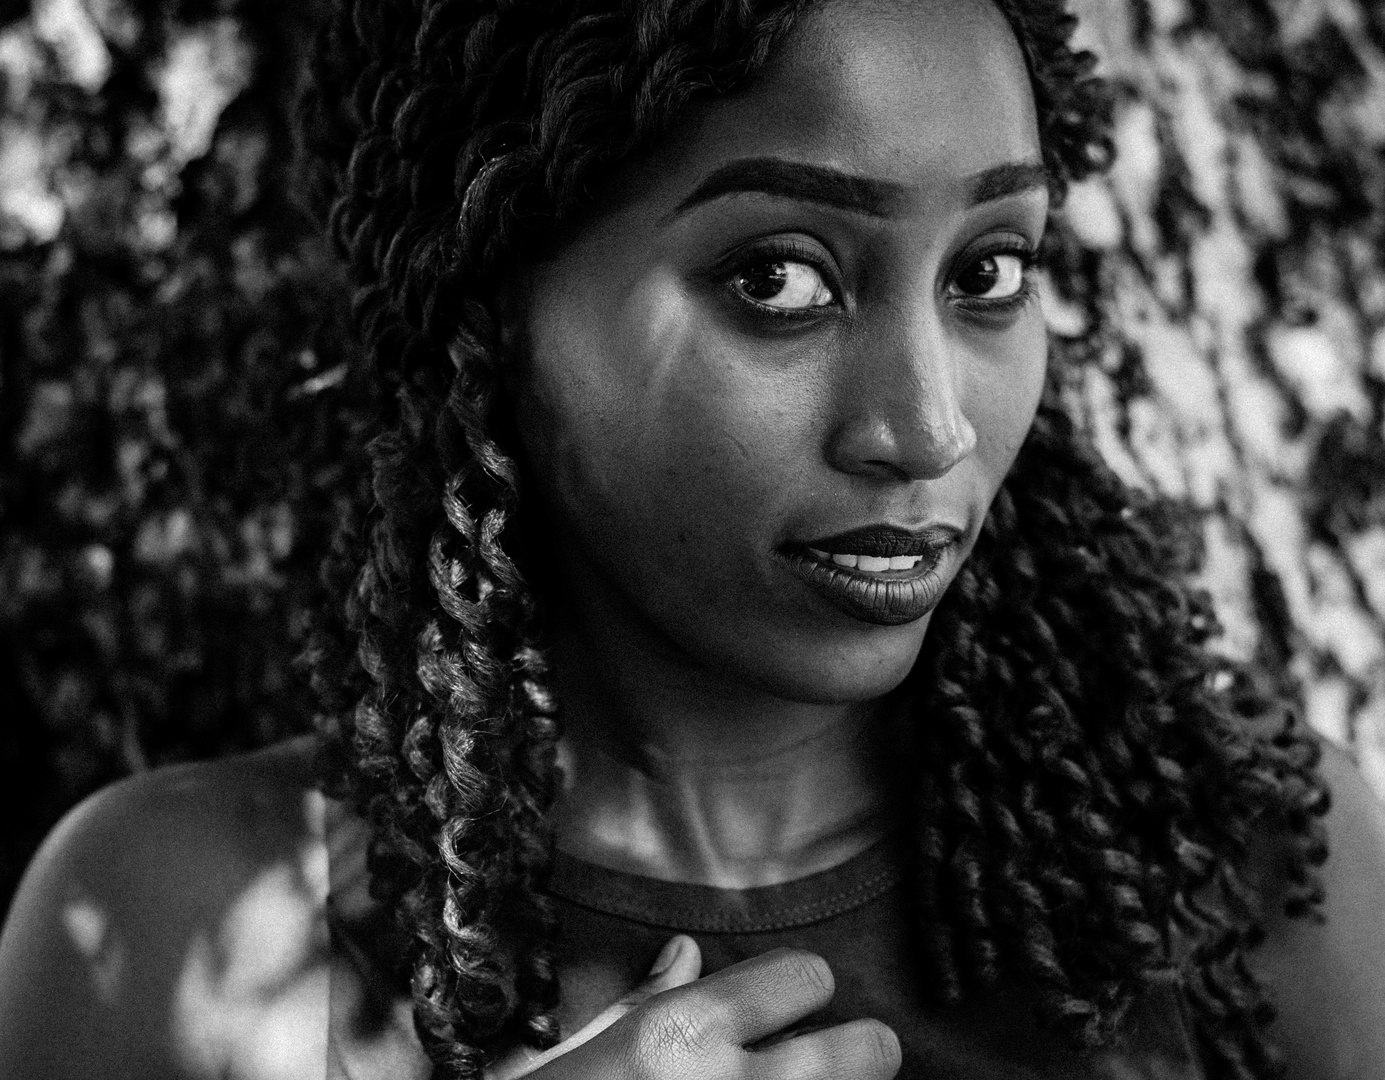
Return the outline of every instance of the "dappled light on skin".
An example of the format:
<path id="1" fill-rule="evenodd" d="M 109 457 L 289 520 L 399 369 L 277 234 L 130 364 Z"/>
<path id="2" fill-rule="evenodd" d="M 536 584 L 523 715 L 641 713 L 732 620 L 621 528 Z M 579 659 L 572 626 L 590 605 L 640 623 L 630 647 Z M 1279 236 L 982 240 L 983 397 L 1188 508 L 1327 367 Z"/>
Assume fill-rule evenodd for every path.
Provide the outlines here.
<path id="1" fill-rule="evenodd" d="M 343 804 L 326 800 L 319 792 L 311 792 L 304 806 L 311 832 L 322 839 L 320 869 L 331 880 L 322 882 L 324 903 L 330 890 L 330 905 L 342 936 L 333 946 L 330 979 L 330 1029 L 326 1075 L 329 1080 L 426 1080 L 432 1068 L 413 1030 L 412 998 L 385 983 L 369 958 L 361 954 L 361 941 L 369 938 L 373 919 L 378 915 L 370 895 L 365 853 L 370 834 L 368 825 Z"/>
<path id="2" fill-rule="evenodd" d="M 320 844 L 307 845 L 301 864 L 279 863 L 260 873 L 229 906 L 220 924 L 192 940 L 172 996 L 172 1035 L 180 1063 L 192 1076 L 234 1080 L 291 1080 L 324 1074 L 328 1020 L 329 950 L 325 924 L 320 919 L 320 890 L 313 871 L 320 860 Z"/>
<path id="3" fill-rule="evenodd" d="M 695 330 L 686 300 L 679 292 L 676 281 L 667 275 L 659 275 L 652 281 L 644 284 L 631 299 L 627 313 L 632 320 L 631 331 L 645 339 L 645 356 L 656 358 L 649 366 L 648 381 L 651 389 L 656 389 L 677 375 L 677 360 L 686 353 L 688 340 Z"/>
<path id="4" fill-rule="evenodd" d="M 98 999 L 104 1003 L 110 1003 L 118 990 L 127 965 L 124 943 L 112 933 L 109 913 L 89 898 L 80 898 L 68 904 L 62 911 L 62 921 L 74 946 L 87 962 Z"/>
<path id="5" fill-rule="evenodd" d="M 362 1019 L 372 1011 L 360 982 L 345 963 L 334 963 L 331 984 L 331 1036 L 327 1076 L 329 1080 L 365 1080 L 378 1077 L 390 1080 L 427 1080 L 431 1073 L 431 1064 L 414 1034 L 412 1000 L 406 995 L 399 996 L 390 1006 L 389 1015 L 377 1024 L 363 1025 Z"/>

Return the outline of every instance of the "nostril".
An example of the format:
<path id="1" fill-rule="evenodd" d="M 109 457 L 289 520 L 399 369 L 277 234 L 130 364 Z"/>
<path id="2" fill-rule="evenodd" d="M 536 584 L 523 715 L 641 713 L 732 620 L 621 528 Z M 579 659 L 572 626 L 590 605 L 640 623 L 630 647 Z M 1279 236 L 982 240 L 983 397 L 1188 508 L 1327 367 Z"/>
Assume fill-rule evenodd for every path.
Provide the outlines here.
<path id="1" fill-rule="evenodd" d="M 951 429 L 947 444 L 939 448 L 939 457 L 952 457 L 954 464 L 968 456 L 977 448 L 977 433 L 973 426 L 959 410 Z"/>
<path id="2" fill-rule="evenodd" d="M 828 444 L 827 457 L 830 464 L 841 472 L 885 480 L 911 481 L 941 477 L 973 453 L 977 444 L 977 435 L 974 427 L 959 409 L 951 415 L 930 422 L 893 423 L 883 420 L 863 420 L 845 423 L 834 433 Z"/>

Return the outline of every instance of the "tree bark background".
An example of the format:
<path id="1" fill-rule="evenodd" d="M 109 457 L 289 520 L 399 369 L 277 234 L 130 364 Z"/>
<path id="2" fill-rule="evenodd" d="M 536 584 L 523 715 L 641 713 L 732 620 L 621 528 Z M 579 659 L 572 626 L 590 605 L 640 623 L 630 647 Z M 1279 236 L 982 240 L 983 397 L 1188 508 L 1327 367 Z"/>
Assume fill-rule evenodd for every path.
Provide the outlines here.
<path id="1" fill-rule="evenodd" d="M 1081 0 L 1084 35 L 1121 91 L 1116 165 L 1109 176 L 1079 186 L 1064 211 L 1070 253 L 1056 283 L 1068 303 L 1050 304 L 1050 322 L 1078 356 L 1075 396 L 1103 453 L 1128 480 L 1186 500 L 1202 520 L 1205 545 L 1204 579 L 1226 627 L 1223 646 L 1280 674 L 1317 730 L 1352 749 L 1379 793 L 1385 793 L 1385 269 L 1385 4 L 1330 0 L 1126 0 Z"/>
<path id="2" fill-rule="evenodd" d="M 244 0 L 0 0 L 0 822 L 0 911 L 40 837 L 65 809 L 99 785 L 132 770 L 259 745 L 307 727 L 311 707 L 292 660 L 340 482 L 361 464 L 343 451 L 358 425 L 340 273 L 292 194 L 288 113 L 316 6 Z M 1129 481 L 1185 499 L 1205 538 L 1204 582 L 1216 598 L 1230 652 L 1260 661 L 1297 696 L 1315 728 L 1353 749 L 1376 789 L 1385 795 L 1385 5 L 1376 0 L 1077 0 L 1083 35 L 1121 91 L 1115 170 L 1074 190 L 1057 227 L 1045 302 L 1074 403 L 1103 452 Z"/>

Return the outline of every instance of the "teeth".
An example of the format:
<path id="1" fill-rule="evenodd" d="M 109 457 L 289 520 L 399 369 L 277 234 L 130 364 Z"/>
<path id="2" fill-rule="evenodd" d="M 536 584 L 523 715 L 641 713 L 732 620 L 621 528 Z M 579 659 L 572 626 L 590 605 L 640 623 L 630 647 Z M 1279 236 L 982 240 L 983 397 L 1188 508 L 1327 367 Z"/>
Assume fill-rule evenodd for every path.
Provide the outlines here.
<path id="1" fill-rule="evenodd" d="M 809 548 L 810 555 L 823 562 L 830 562 L 840 567 L 874 573 L 914 569 L 922 560 L 922 555 L 908 555 L 888 557 L 831 553 L 817 549 Z"/>

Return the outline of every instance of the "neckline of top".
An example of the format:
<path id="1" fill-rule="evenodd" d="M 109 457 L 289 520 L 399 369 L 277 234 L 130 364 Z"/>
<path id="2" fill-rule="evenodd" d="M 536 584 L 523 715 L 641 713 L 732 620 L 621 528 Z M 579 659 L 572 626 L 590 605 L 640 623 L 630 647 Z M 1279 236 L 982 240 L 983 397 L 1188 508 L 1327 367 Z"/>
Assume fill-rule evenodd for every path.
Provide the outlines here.
<path id="1" fill-rule="evenodd" d="M 904 878 L 897 843 L 887 837 L 836 866 L 784 883 L 740 889 L 668 881 L 599 866 L 560 851 L 555 854 L 547 891 L 557 898 L 589 909 L 668 930 L 707 933 L 760 933 L 810 925 L 851 911 L 886 893 Z"/>

